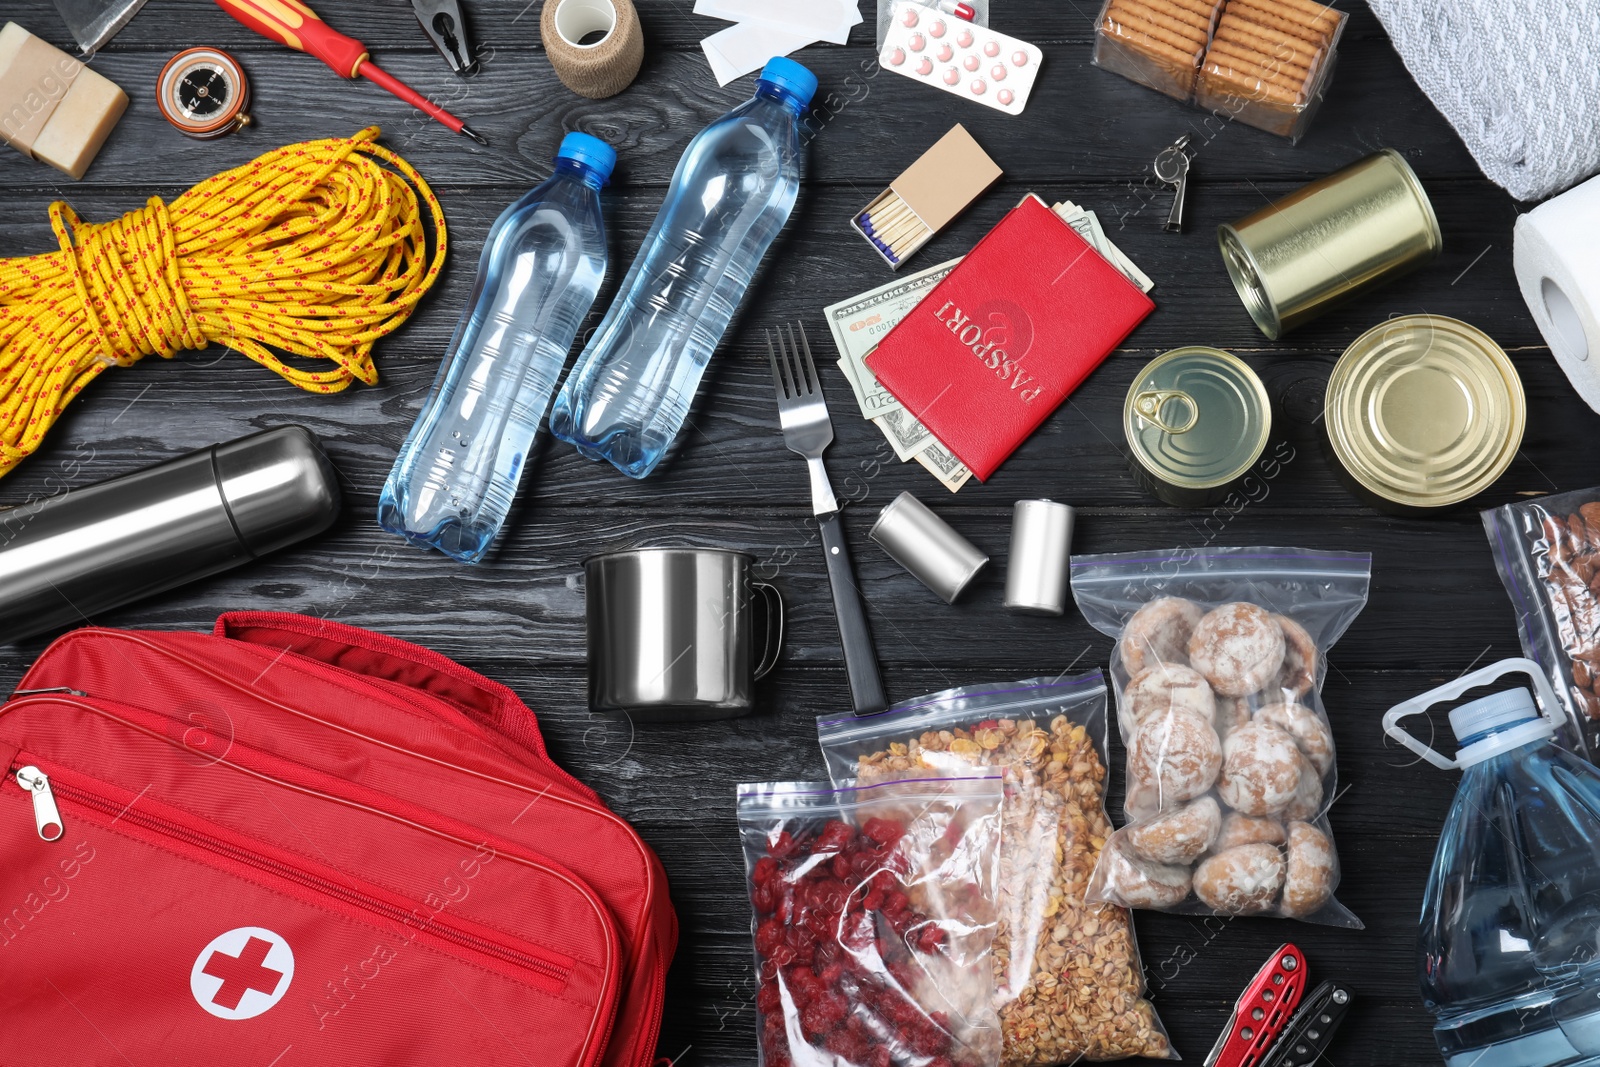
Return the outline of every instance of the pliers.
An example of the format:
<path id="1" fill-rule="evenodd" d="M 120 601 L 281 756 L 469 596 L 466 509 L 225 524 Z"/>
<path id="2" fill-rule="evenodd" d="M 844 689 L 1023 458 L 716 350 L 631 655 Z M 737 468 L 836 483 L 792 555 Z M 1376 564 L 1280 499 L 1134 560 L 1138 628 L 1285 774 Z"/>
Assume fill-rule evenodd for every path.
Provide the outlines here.
<path id="1" fill-rule="evenodd" d="M 476 72 L 479 64 L 468 39 L 465 21 L 457 0 L 413 0 L 413 7 L 419 22 L 436 48 L 458 76 L 466 76 Z"/>

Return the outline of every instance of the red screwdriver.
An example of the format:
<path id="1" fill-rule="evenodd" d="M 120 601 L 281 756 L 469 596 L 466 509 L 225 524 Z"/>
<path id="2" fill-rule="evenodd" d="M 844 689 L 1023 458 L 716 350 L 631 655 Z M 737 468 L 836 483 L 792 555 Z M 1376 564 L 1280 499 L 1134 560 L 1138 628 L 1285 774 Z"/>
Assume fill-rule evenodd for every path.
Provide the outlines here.
<path id="1" fill-rule="evenodd" d="M 318 58 L 343 78 L 364 77 L 453 130 L 487 146 L 489 142 L 460 119 L 427 99 L 410 87 L 372 63 L 365 45 L 327 26 L 310 8 L 296 0 L 217 0 L 218 5 L 244 25 L 269 38 Z"/>

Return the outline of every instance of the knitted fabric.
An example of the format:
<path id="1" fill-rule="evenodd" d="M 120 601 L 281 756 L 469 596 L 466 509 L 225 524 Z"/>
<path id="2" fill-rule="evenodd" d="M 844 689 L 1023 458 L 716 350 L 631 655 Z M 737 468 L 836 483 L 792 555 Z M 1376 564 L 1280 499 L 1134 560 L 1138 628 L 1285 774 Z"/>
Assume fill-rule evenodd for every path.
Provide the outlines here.
<path id="1" fill-rule="evenodd" d="M 1521 201 L 1545 198 L 1600 170 L 1600 0 L 1369 0 L 1411 74 L 1457 131 L 1486 175 Z"/>

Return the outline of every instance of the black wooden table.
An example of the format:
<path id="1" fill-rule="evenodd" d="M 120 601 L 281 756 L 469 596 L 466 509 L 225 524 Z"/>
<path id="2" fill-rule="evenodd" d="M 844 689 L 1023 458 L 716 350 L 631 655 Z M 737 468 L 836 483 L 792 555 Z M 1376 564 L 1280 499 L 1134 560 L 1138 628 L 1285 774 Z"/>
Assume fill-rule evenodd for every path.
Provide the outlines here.
<path id="1" fill-rule="evenodd" d="M 841 495 L 891 698 L 1106 663 L 1111 645 L 1071 611 L 1061 620 L 1011 616 L 1000 606 L 1012 502 L 1044 495 L 1079 507 L 1078 553 L 1212 543 L 1371 550 L 1376 571 L 1370 603 L 1333 654 L 1326 693 L 1346 791 L 1331 812 L 1345 873 L 1339 897 L 1367 923 L 1360 933 L 1259 918 L 1223 923 L 1139 913 L 1136 925 L 1156 1004 L 1185 1060 L 1202 1059 L 1241 985 L 1278 942 L 1296 940 L 1319 975 L 1352 982 L 1360 1002 L 1332 1052 L 1336 1064 L 1433 1062 L 1437 1057 L 1417 989 L 1414 935 L 1420 896 L 1455 776 L 1425 767 L 1380 735 L 1381 711 L 1406 696 L 1519 649 L 1511 610 L 1494 574 L 1477 507 L 1597 482 L 1597 422 L 1554 364 L 1516 290 L 1509 253 L 1518 205 L 1486 179 L 1406 72 L 1371 12 L 1354 1 L 1329 98 L 1302 144 L 1222 123 L 1091 66 L 1091 0 L 996 0 L 995 26 L 1042 47 L 1046 65 L 1026 113 L 1015 119 L 878 72 L 867 19 L 848 47 L 816 46 L 797 55 L 822 81 L 806 181 L 792 221 L 714 361 L 675 457 L 642 483 L 550 444 L 532 462 L 507 534 L 490 561 L 471 569 L 397 542 L 374 523 L 378 490 L 427 390 L 468 291 L 484 232 L 504 206 L 545 176 L 562 132 L 579 128 L 616 145 L 620 164 L 605 197 L 613 259 L 603 309 L 647 230 L 684 144 L 705 124 L 748 95 L 750 79 L 718 89 L 697 44 L 723 24 L 691 14 L 692 0 L 638 0 L 650 47 L 638 82 L 610 101 L 583 100 L 560 85 L 537 41 L 538 0 L 464 0 L 484 62 L 478 78 L 458 82 L 427 43 L 407 3 L 319 0 L 329 23 L 365 41 L 383 66 L 449 105 L 494 142 L 481 150 L 369 86 L 342 83 L 318 63 L 255 38 L 207 0 L 153 0 L 93 64 L 129 92 L 133 106 L 84 182 L 76 183 L 0 149 L 0 257 L 53 249 L 45 208 L 58 197 L 100 222 L 287 142 L 352 132 L 373 122 L 440 192 L 456 242 L 448 272 L 413 321 L 377 351 L 382 383 L 326 397 L 302 393 L 243 357 L 205 350 L 105 374 L 72 406 L 38 454 L 0 483 L 0 505 L 119 475 L 204 445 L 294 421 L 316 430 L 340 470 L 346 505 L 337 527 L 320 538 L 228 574 L 92 620 L 111 626 L 202 629 L 225 610 L 274 609 L 326 616 L 428 645 L 512 686 L 537 710 L 555 756 L 636 825 L 665 862 L 682 925 L 659 1051 L 690 1067 L 754 1062 L 752 953 L 732 802 L 737 781 L 824 777 L 813 718 L 849 706 L 845 677 L 803 466 L 779 439 L 761 327 L 801 319 L 817 344 L 837 435 L 828 462 Z M 991 480 L 951 496 L 916 464 L 899 465 L 832 365 L 821 308 L 891 277 L 846 220 L 955 121 L 963 122 L 1005 170 L 1003 182 L 913 261 L 922 268 L 962 253 L 1028 190 L 1095 209 L 1121 247 L 1155 279 L 1156 311 Z M 1486 330 L 1512 354 L 1527 387 L 1528 429 L 1520 457 L 1488 495 L 1447 517 L 1425 521 L 1384 517 L 1350 498 L 1317 450 L 1313 427 L 1329 368 L 1352 338 L 1384 318 L 1417 311 L 1459 316 Z M 634 727 L 591 717 L 585 708 L 582 557 L 648 536 L 750 549 L 790 601 L 790 643 L 751 718 L 689 727 Z M 1272 343 L 1264 340 L 1233 293 L 1216 250 L 1214 227 L 1383 146 L 1400 149 L 1424 180 L 1440 217 L 1446 248 L 1434 265 Z M 1146 496 L 1129 477 L 1119 411 L 1131 376 L 1156 353 L 1190 343 L 1237 351 L 1260 372 L 1279 405 L 1294 455 L 1256 501 L 1235 510 L 1176 511 Z M 876 510 L 905 488 L 921 496 L 996 560 L 959 607 L 946 607 L 865 538 Z M 170 54 L 200 43 L 236 51 L 254 83 L 256 127 L 216 143 L 189 142 L 162 121 L 152 99 L 155 76 Z M 1166 204 L 1144 181 L 1154 153 L 1186 129 L 1196 135 L 1187 233 L 1162 233 Z M 2 15 L 65 48 L 71 43 L 48 0 L 8 0 Z M 44 646 L 43 638 L 0 651 L 0 679 L 8 688 Z"/>

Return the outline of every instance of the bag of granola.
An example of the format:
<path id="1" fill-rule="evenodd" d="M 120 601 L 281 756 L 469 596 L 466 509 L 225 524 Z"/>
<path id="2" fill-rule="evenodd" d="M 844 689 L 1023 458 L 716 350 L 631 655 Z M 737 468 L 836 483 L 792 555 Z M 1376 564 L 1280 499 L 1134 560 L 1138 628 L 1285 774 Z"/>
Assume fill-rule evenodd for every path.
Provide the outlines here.
<path id="1" fill-rule="evenodd" d="M 1035 1067 L 1080 1059 L 1107 1060 L 1131 1056 L 1176 1058 L 1164 1029 L 1144 993 L 1143 973 L 1129 915 L 1122 907 L 1085 903 L 1085 892 L 1100 849 L 1111 830 L 1105 811 L 1106 687 L 1099 670 L 1073 676 L 953 689 L 901 703 L 875 715 L 818 720 L 819 739 L 834 783 L 863 785 L 915 776 L 957 776 L 995 768 L 1007 774 L 1000 862 L 999 917 L 993 960 L 1003 1041 L 1002 1067 Z"/>
<path id="2" fill-rule="evenodd" d="M 1320 697 L 1328 650 L 1365 605 L 1370 573 L 1369 554 L 1278 548 L 1211 548 L 1082 556 L 1071 561 L 1072 592 L 1087 622 L 1118 640 L 1111 660 L 1120 734 L 1127 750 L 1125 811 L 1130 821 L 1111 836 L 1096 866 L 1087 899 L 1193 915 L 1274 915 L 1358 929 L 1362 923 L 1334 898 L 1340 870 L 1326 811 L 1337 793 L 1333 736 Z"/>
<path id="3" fill-rule="evenodd" d="M 737 811 L 749 882 L 756 961 L 760 1064 L 770 1067 L 996 1067 L 1001 1049 L 989 959 L 994 941 L 1002 779 L 998 772 L 953 779 L 899 781 L 842 790 L 824 783 L 757 783 L 738 786 Z"/>
<path id="4" fill-rule="evenodd" d="M 1590 488 L 1516 503 L 1481 512 L 1499 575 L 1512 600 L 1524 654 L 1543 668 L 1566 714 L 1567 724 L 1554 737 L 1558 744 L 1590 760 L 1600 747 L 1600 488 Z"/>

